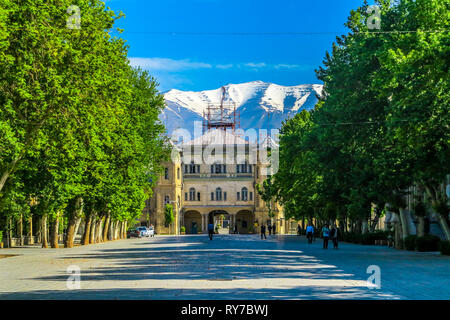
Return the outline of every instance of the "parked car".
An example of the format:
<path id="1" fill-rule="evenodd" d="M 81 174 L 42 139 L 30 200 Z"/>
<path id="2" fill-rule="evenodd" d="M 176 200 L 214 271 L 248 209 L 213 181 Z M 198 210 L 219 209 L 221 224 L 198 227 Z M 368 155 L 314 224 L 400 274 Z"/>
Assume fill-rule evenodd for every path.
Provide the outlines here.
<path id="1" fill-rule="evenodd" d="M 143 237 L 142 236 L 140 229 L 139 231 L 138 228 L 133 228 L 135 229 L 131 229 L 127 231 L 127 238 L 131 238 L 135 237 L 139 238 Z"/>
<path id="2" fill-rule="evenodd" d="M 138 227 L 137 229 L 141 232 L 141 236 L 144 237 L 153 237 L 155 235 L 155 231 L 150 227 L 151 228 L 143 227 Z"/>

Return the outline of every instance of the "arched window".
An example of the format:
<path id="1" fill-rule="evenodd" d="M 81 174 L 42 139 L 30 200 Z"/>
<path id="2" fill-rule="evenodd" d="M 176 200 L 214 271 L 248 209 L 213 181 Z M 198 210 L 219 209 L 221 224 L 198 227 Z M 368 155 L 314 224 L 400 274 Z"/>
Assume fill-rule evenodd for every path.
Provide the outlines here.
<path id="1" fill-rule="evenodd" d="M 189 201 L 195 201 L 196 192 L 195 188 L 190 188 L 189 193 Z"/>
<path id="2" fill-rule="evenodd" d="M 248 201 L 248 190 L 245 186 L 241 191 L 242 201 Z"/>
<path id="3" fill-rule="evenodd" d="M 221 188 L 217 188 L 216 191 L 216 201 L 222 201 L 222 190 Z"/>
<path id="4" fill-rule="evenodd" d="M 164 205 L 170 204 L 170 199 L 169 195 L 165 195 L 164 200 Z"/>

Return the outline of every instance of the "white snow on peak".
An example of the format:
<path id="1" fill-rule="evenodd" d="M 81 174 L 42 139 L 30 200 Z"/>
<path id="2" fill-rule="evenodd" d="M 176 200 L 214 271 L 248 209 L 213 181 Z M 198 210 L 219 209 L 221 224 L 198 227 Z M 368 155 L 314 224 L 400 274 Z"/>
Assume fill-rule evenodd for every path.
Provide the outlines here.
<path id="1" fill-rule="evenodd" d="M 241 128 L 246 129 L 252 128 L 259 129 L 265 129 L 280 128 L 282 121 L 294 115 L 304 109 L 311 110 L 317 102 L 317 96 L 322 94 L 323 86 L 319 84 L 307 84 L 292 86 L 285 86 L 259 81 L 253 81 L 245 83 L 225 85 L 225 106 L 235 108 L 240 111 L 241 119 Z M 164 94 L 167 106 L 161 117 L 169 132 L 175 128 L 185 128 L 192 132 L 193 122 L 202 120 L 204 111 L 210 106 L 220 106 L 223 94 L 222 88 L 196 92 L 192 91 L 170 90 Z"/>

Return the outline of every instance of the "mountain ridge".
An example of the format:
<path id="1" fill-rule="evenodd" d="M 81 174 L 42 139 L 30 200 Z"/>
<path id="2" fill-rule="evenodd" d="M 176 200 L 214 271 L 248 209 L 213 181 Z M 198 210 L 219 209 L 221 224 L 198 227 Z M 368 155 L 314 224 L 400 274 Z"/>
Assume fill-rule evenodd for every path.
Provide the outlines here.
<path id="1" fill-rule="evenodd" d="M 311 110 L 318 101 L 317 97 L 322 94 L 323 86 L 319 84 L 303 84 L 292 86 L 284 86 L 273 83 L 257 81 L 235 84 L 229 84 L 217 89 L 200 91 L 185 91 L 174 89 L 167 91 L 164 95 L 166 102 L 166 107 L 160 117 L 170 135 L 173 130 L 180 128 L 186 129 L 192 134 L 194 130 L 194 121 L 203 121 L 203 113 L 209 105 L 219 106 L 224 96 L 224 105 L 234 107 L 241 113 L 241 129 L 279 129 L 283 121 L 303 110 Z M 223 95 L 223 87 L 225 90 L 225 95 Z"/>

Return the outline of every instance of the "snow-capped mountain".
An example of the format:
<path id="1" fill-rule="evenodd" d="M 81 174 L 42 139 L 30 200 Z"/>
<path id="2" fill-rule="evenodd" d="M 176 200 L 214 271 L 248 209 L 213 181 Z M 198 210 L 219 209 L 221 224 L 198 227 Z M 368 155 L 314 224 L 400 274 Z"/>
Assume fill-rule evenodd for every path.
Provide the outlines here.
<path id="1" fill-rule="evenodd" d="M 312 84 L 293 86 L 282 86 L 275 84 L 256 81 L 242 84 L 230 84 L 225 86 L 224 105 L 229 106 L 235 106 L 240 112 L 241 129 L 279 129 L 283 120 L 293 116 L 302 110 L 311 110 L 317 102 L 317 95 L 321 95 L 323 86 L 318 84 Z M 165 125 L 170 135 L 175 129 L 182 128 L 189 130 L 192 134 L 194 130 L 194 121 L 203 121 L 203 113 L 209 105 L 214 106 L 219 106 L 223 96 L 223 88 L 198 92 L 171 90 L 164 94 L 167 106 L 161 115 L 161 119 Z"/>

